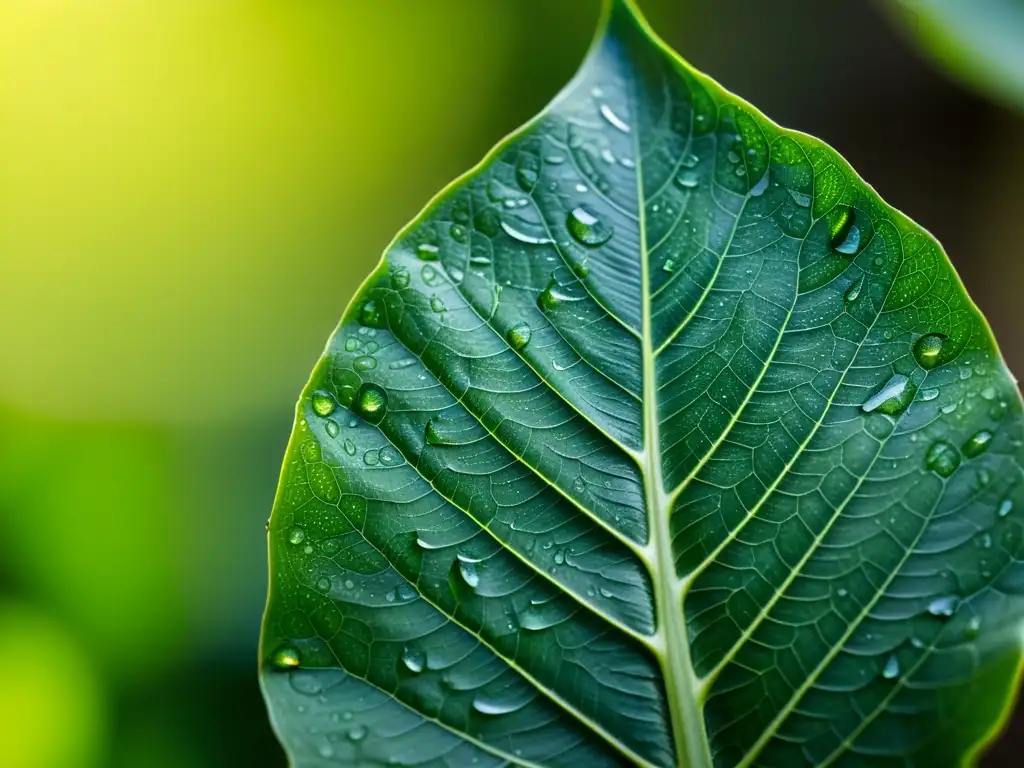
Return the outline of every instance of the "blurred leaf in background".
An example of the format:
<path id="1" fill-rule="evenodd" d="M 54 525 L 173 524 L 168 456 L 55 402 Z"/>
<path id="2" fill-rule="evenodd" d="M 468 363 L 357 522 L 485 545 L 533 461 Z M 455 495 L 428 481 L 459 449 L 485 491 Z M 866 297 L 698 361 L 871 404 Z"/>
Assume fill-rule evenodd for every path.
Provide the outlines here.
<path id="1" fill-rule="evenodd" d="M 989 96 L 1024 111 L 1024 2 L 1014 0 L 892 0 L 894 8 L 916 41 L 928 54 L 953 74 Z"/>
<path id="2" fill-rule="evenodd" d="M 392 236 L 438 188 L 476 162 L 499 138 L 538 111 L 572 73 L 593 33 L 599 0 L 430 0 L 215 0 L 0 0 L 0 597 L 21 623 L 19 653 L 47 654 L 47 636 L 80 668 L 81 692 L 38 685 L 39 696 L 92 734 L 84 740 L 70 724 L 59 729 L 26 703 L 13 721 L 26 766 L 282 766 L 255 678 L 256 643 L 266 581 L 265 529 L 297 394 L 347 301 Z M 645 12 L 686 58 L 787 125 L 811 132 L 837 147 L 888 199 L 936 232 L 995 326 L 1011 366 L 1024 364 L 1018 292 L 1023 278 L 1014 224 L 1024 146 L 1024 121 L 950 85 L 924 65 L 870 4 L 731 0 L 641 0 Z"/>

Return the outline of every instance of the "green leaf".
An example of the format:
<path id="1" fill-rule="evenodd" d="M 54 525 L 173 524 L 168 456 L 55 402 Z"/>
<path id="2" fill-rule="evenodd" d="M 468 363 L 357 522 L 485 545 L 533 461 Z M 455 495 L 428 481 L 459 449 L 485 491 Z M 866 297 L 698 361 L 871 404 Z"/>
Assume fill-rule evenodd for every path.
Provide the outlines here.
<path id="1" fill-rule="evenodd" d="M 630 1 L 614 0 L 582 70 L 552 105 L 441 194 L 398 236 L 350 306 L 302 396 L 270 526 L 271 582 L 262 645 L 262 681 L 275 727 L 296 765 L 547 766 L 955 765 L 975 753 L 1001 720 L 1018 674 L 1024 597 L 1021 399 L 986 326 L 935 240 L 880 199 L 835 152 L 809 136 L 782 129 L 676 57 L 647 28 Z"/>
<path id="2" fill-rule="evenodd" d="M 960 0 L 893 0 L 894 7 L 923 49 L 953 74 L 989 96 L 1019 109 L 1024 109 L 1024 4 L 1018 0 L 973 0 L 967 3 Z"/>

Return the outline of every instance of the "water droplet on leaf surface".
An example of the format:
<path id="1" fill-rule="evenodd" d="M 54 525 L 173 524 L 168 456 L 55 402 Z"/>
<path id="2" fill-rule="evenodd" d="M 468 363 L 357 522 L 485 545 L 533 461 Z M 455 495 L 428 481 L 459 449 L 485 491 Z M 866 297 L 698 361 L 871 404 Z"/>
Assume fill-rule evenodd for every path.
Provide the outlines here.
<path id="1" fill-rule="evenodd" d="M 895 374 L 874 394 L 862 405 L 862 410 L 868 413 L 876 411 L 889 415 L 896 415 L 903 411 L 912 401 L 916 393 L 916 388 L 908 378 L 901 374 Z"/>
<path id="2" fill-rule="evenodd" d="M 993 437 L 993 433 L 987 430 L 981 430 L 969 438 L 964 444 L 962 448 L 962 454 L 968 458 L 974 458 L 986 452 L 990 446 Z"/>
<path id="3" fill-rule="evenodd" d="M 426 657 L 424 652 L 411 646 L 405 646 L 402 655 L 402 660 L 406 668 L 413 673 L 418 673 L 422 672 L 426 665 Z"/>
<path id="4" fill-rule="evenodd" d="M 959 605 L 959 599 L 955 596 L 943 596 L 933 600 L 928 606 L 928 611 L 931 615 L 944 618 L 948 618 L 954 614 Z"/>
<path id="5" fill-rule="evenodd" d="M 272 657 L 272 663 L 277 667 L 282 669 L 294 668 L 300 666 L 300 658 L 297 650 L 290 646 L 283 646 L 275 651 Z"/>
<path id="6" fill-rule="evenodd" d="M 439 247 L 433 244 L 423 243 L 418 246 L 416 251 L 419 259 L 423 261 L 436 261 L 439 257 Z"/>
<path id="7" fill-rule="evenodd" d="M 520 322 L 513 326 L 507 333 L 506 337 L 511 347 L 515 350 L 521 350 L 527 346 L 532 336 L 532 329 L 526 322 Z"/>
<path id="8" fill-rule="evenodd" d="M 315 391 L 312 397 L 312 406 L 314 411 L 318 416 L 325 417 L 329 416 L 336 409 L 336 403 L 332 395 L 324 391 Z"/>
<path id="9" fill-rule="evenodd" d="M 914 346 L 914 355 L 916 360 L 921 367 L 930 370 L 938 365 L 947 338 L 940 334 L 927 334 L 918 339 Z"/>
<path id="10" fill-rule="evenodd" d="M 926 466 L 941 477 L 948 478 L 954 473 L 961 463 L 961 456 L 955 447 L 946 441 L 940 440 L 930 445 L 925 458 Z"/>
<path id="11" fill-rule="evenodd" d="M 612 228 L 604 224 L 599 218 L 582 207 L 576 207 L 567 215 L 567 226 L 570 233 L 578 242 L 589 247 L 599 246 L 607 242 L 612 236 L 613 232 Z"/>
<path id="12" fill-rule="evenodd" d="M 385 390 L 374 384 L 367 383 L 361 386 L 353 402 L 353 410 L 365 420 L 372 424 L 378 424 L 383 418 L 387 410 L 388 397 Z"/>

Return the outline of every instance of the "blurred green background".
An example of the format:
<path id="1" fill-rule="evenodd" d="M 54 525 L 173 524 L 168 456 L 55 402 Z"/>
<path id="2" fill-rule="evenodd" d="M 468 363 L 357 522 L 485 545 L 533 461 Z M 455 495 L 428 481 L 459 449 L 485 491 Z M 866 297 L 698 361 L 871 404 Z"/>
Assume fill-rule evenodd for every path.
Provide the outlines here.
<path id="1" fill-rule="evenodd" d="M 343 307 L 391 237 L 444 183 L 476 162 L 500 137 L 536 112 L 571 74 L 587 46 L 598 10 L 593 0 L 0 0 L 0 623 L 0 656 L 7 664 L 0 692 L 0 763 L 11 768 L 285 765 L 266 719 L 256 679 L 256 646 L 266 581 L 264 529 L 297 395 Z M 729 0 L 643 0 L 651 21 L 685 57 L 785 125 L 816 134 L 838 148 L 884 197 L 937 234 L 994 326 L 1013 369 L 1024 370 L 1023 261 L 1018 223 L 1024 162 L 1024 111 L 990 103 L 929 62 L 943 47 L 932 40 L 919 54 L 908 32 L 880 4 Z M 989 759 L 1010 754 L 1020 728 Z"/>

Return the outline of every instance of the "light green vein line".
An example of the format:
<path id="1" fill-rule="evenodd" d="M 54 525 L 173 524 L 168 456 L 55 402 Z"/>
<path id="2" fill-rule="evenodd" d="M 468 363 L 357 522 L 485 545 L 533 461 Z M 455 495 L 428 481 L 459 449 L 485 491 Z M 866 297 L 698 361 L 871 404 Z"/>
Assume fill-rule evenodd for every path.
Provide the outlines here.
<path id="1" fill-rule="evenodd" d="M 899 561 L 891 571 L 873 597 L 850 623 L 846 630 L 826 654 L 800 687 L 795 692 L 743 758 L 734 768 L 746 768 L 750 766 L 771 739 L 776 736 L 779 728 L 797 706 L 799 702 L 843 648 L 877 603 L 885 594 L 892 581 L 900 574 L 903 567 L 915 550 L 920 538 L 928 528 L 928 522 L 942 498 L 941 494 L 922 523 L 919 530 Z"/>
<path id="2" fill-rule="evenodd" d="M 675 578 L 668 510 L 661 471 L 660 425 L 655 360 L 652 344 L 652 316 L 649 292 L 650 268 L 646 240 L 646 228 L 642 166 L 638 132 L 634 136 L 637 165 L 637 197 L 640 214 L 639 229 L 641 251 L 644 384 L 644 438 L 646 469 L 644 474 L 652 540 L 656 615 L 662 617 L 657 636 L 662 644 L 659 657 L 665 683 L 678 765 L 690 768 L 710 768 L 712 760 L 700 704 L 696 695 L 689 637 L 682 608 L 682 596 Z M 631 114 L 638 115 L 636 94 L 632 94 Z M 684 707 L 684 701 L 693 707 L 689 712 Z"/>
<path id="3" fill-rule="evenodd" d="M 637 754 L 598 723 L 583 713 L 557 693 L 547 687 L 513 660 L 504 657 L 499 651 L 480 635 L 470 629 L 417 589 L 420 598 L 449 620 L 451 624 L 463 630 L 524 678 L 540 693 L 586 727 L 602 737 L 606 743 L 639 766 L 646 768 L 659 768 Z M 369 539 L 343 511 L 342 513 L 366 544 L 372 548 L 388 563 L 398 576 L 414 587 L 402 574 L 397 566 L 376 543 Z M 457 734 L 477 743 L 469 734 L 463 734 L 445 725 L 439 721 L 435 721 Z M 331 652 L 341 669 L 352 674 L 342 663 L 332 649 Z M 300 585 L 303 581 L 293 572 L 293 577 Z M 395 701 L 400 701 L 392 693 L 384 692 Z M 426 718 L 426 716 L 406 704 L 408 708 Z M 377 687 L 371 680 L 363 680 L 372 686 Z M 618 627 L 617 622 L 609 621 L 610 625 Z M 481 526 L 481 530 L 487 531 L 486 526 Z M 493 749 L 496 754 L 505 754 Z M 365 679 L 357 675 L 358 679 Z"/>

